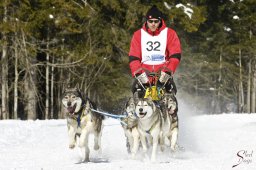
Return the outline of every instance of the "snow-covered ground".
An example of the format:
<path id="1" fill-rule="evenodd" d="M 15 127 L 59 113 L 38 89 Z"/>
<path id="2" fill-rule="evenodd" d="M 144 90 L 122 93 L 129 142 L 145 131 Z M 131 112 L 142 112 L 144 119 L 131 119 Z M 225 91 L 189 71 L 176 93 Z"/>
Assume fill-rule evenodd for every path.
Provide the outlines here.
<path id="1" fill-rule="evenodd" d="M 10 120 L 0 121 L 0 170 L 7 170 L 11 169 L 22 170 L 70 170 L 68 169 L 77 170 L 83 169 L 90 170 L 114 170 L 118 169 L 123 170 L 149 170 L 151 169 L 164 170 L 251 170 L 256 169 L 256 114 L 232 114 L 210 115 L 203 115 L 197 116 L 187 109 L 182 109 L 181 105 L 179 114 L 180 120 L 180 124 L 179 145 L 186 149 L 171 155 L 168 149 L 163 152 L 158 151 L 157 162 L 152 163 L 138 155 L 138 159 L 132 160 L 129 156 L 126 150 L 126 143 L 123 131 L 118 121 L 111 118 L 104 120 L 104 127 L 102 139 L 102 153 L 101 155 L 95 151 L 91 150 L 91 163 L 76 164 L 81 160 L 81 153 L 79 149 L 69 150 L 68 146 L 67 129 L 65 120 L 26 121 Z M 92 137 L 89 144 L 92 146 Z M 237 165 L 236 167 L 232 168 L 233 165 Z"/>

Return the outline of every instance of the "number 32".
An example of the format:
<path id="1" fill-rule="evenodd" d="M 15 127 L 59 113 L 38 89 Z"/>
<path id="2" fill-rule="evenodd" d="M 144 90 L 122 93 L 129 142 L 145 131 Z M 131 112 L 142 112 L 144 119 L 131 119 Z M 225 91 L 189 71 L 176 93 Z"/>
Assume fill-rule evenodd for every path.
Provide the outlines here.
<path id="1" fill-rule="evenodd" d="M 148 51 L 153 51 L 151 50 L 156 51 L 160 51 L 159 46 L 160 48 L 161 43 L 157 41 L 153 42 L 152 41 L 148 41 L 146 44 L 149 46 L 146 48 Z"/>

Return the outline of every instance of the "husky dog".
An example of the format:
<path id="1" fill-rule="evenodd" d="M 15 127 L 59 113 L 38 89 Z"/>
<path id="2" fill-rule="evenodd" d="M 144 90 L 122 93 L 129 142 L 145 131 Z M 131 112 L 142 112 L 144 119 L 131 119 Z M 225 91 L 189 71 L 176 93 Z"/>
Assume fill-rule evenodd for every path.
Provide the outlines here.
<path id="1" fill-rule="evenodd" d="M 147 137 L 152 138 L 152 148 L 151 161 L 155 162 L 156 158 L 156 154 L 160 135 L 161 131 L 161 122 L 162 124 L 161 112 L 160 108 L 156 107 L 156 106 L 150 97 L 148 98 L 141 98 L 136 101 L 136 103 L 135 112 L 138 118 L 138 129 L 140 136 L 140 138 L 142 145 L 144 153 L 148 152 L 147 151 L 147 143 L 146 141 Z M 134 153 L 135 155 L 138 149 L 139 143 L 136 143 L 134 147 L 135 153 Z"/>
<path id="2" fill-rule="evenodd" d="M 128 125 L 124 125 L 122 124 L 127 141 L 127 143 L 126 144 L 128 153 L 132 153 L 133 156 L 134 154 L 134 144 L 139 143 L 139 134 L 137 126 L 137 119 L 135 115 L 135 103 L 133 98 L 131 97 L 126 104 L 125 109 L 125 113 L 127 114 L 127 118 L 121 120 L 127 124 Z"/>
<path id="3" fill-rule="evenodd" d="M 84 147 L 85 149 L 85 155 L 84 162 L 88 162 L 89 160 L 89 155 L 90 151 L 88 145 L 88 140 L 89 134 L 94 134 L 94 149 L 99 151 L 100 147 L 102 128 L 102 124 L 103 116 L 98 114 L 91 111 L 91 108 L 97 109 L 94 103 L 92 102 L 87 98 L 83 98 L 81 92 L 76 88 L 69 88 L 64 91 L 63 95 L 62 100 L 63 105 L 66 111 L 67 118 L 67 122 L 69 141 L 69 148 L 71 149 L 75 148 L 76 140 L 78 140 L 78 144 L 80 148 Z"/>
<path id="4" fill-rule="evenodd" d="M 162 132 L 163 138 L 167 138 L 168 141 L 172 151 L 175 151 L 176 147 L 177 148 L 178 130 L 178 114 L 177 116 L 178 108 L 178 104 L 176 98 L 173 93 L 165 93 L 161 102 L 162 102 L 163 120 Z"/>

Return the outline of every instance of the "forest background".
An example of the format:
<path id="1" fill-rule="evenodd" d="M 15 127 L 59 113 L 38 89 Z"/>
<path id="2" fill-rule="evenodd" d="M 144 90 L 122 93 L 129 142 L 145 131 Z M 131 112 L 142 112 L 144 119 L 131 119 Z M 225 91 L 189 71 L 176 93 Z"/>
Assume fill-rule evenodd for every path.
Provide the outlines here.
<path id="1" fill-rule="evenodd" d="M 92 100 L 96 102 L 101 109 L 118 114 L 131 94 L 131 88 L 132 77 L 129 69 L 128 56 L 130 42 L 133 32 L 140 28 L 145 20 L 145 14 L 152 5 L 156 5 L 164 13 L 166 24 L 177 32 L 182 44 L 182 59 L 174 78 L 178 88 L 178 99 L 188 103 L 192 108 L 212 114 L 227 112 L 255 113 L 256 103 L 256 0 L 171 0 L 167 1 L 149 0 L 1 0 L 0 5 L 0 63 L 1 67 L 0 82 L 1 86 L 0 95 L 0 119 L 50 119 L 65 118 L 61 109 L 61 96 L 64 89 L 68 86 L 72 87 L 77 86 Z"/>

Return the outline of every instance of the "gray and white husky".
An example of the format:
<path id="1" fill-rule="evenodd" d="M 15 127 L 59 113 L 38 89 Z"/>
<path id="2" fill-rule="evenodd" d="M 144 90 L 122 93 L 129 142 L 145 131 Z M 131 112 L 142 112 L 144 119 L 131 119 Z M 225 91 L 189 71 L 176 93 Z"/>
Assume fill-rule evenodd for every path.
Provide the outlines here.
<path id="1" fill-rule="evenodd" d="M 133 97 L 130 97 L 126 104 L 125 108 L 125 112 L 127 116 L 128 117 L 121 120 L 126 123 L 126 125 L 122 124 L 123 129 L 127 140 L 126 143 L 128 153 L 132 153 L 132 155 L 135 151 L 134 150 L 135 143 L 139 143 L 139 134 L 137 126 L 137 119 L 135 115 L 135 103 Z"/>
<path id="2" fill-rule="evenodd" d="M 85 153 L 84 162 L 88 162 L 89 160 L 89 156 L 90 150 L 88 146 L 88 142 L 89 134 L 93 134 L 94 136 L 94 149 L 98 151 L 101 147 L 101 142 L 102 124 L 103 116 L 98 114 L 91 111 L 91 107 L 92 108 L 96 109 L 96 107 L 93 102 L 92 102 L 87 98 L 83 97 L 81 93 L 78 88 L 66 88 L 63 94 L 62 101 L 66 113 L 69 141 L 69 149 L 73 149 L 77 143 L 80 148 L 85 148 Z"/>
<path id="3" fill-rule="evenodd" d="M 152 162 L 156 161 L 156 155 L 158 144 L 160 138 L 162 119 L 161 112 L 160 108 L 155 105 L 151 98 L 141 98 L 134 102 L 136 103 L 135 112 L 138 118 L 138 130 L 140 135 L 140 139 L 143 149 L 143 151 L 146 155 L 147 149 L 147 143 L 146 139 L 150 139 L 152 144 L 152 148 L 151 159 Z M 136 154 L 139 146 L 139 143 L 135 143 L 134 149 L 135 153 L 133 154 Z"/>
<path id="4" fill-rule="evenodd" d="M 170 146 L 172 151 L 175 151 L 177 147 L 178 131 L 179 131 L 178 124 L 178 114 L 177 116 L 178 108 L 178 104 L 176 98 L 173 93 L 165 93 L 161 102 L 162 102 L 163 119 L 162 132 L 162 136 L 161 144 L 163 144 L 166 138 L 167 140 L 167 145 Z"/>

